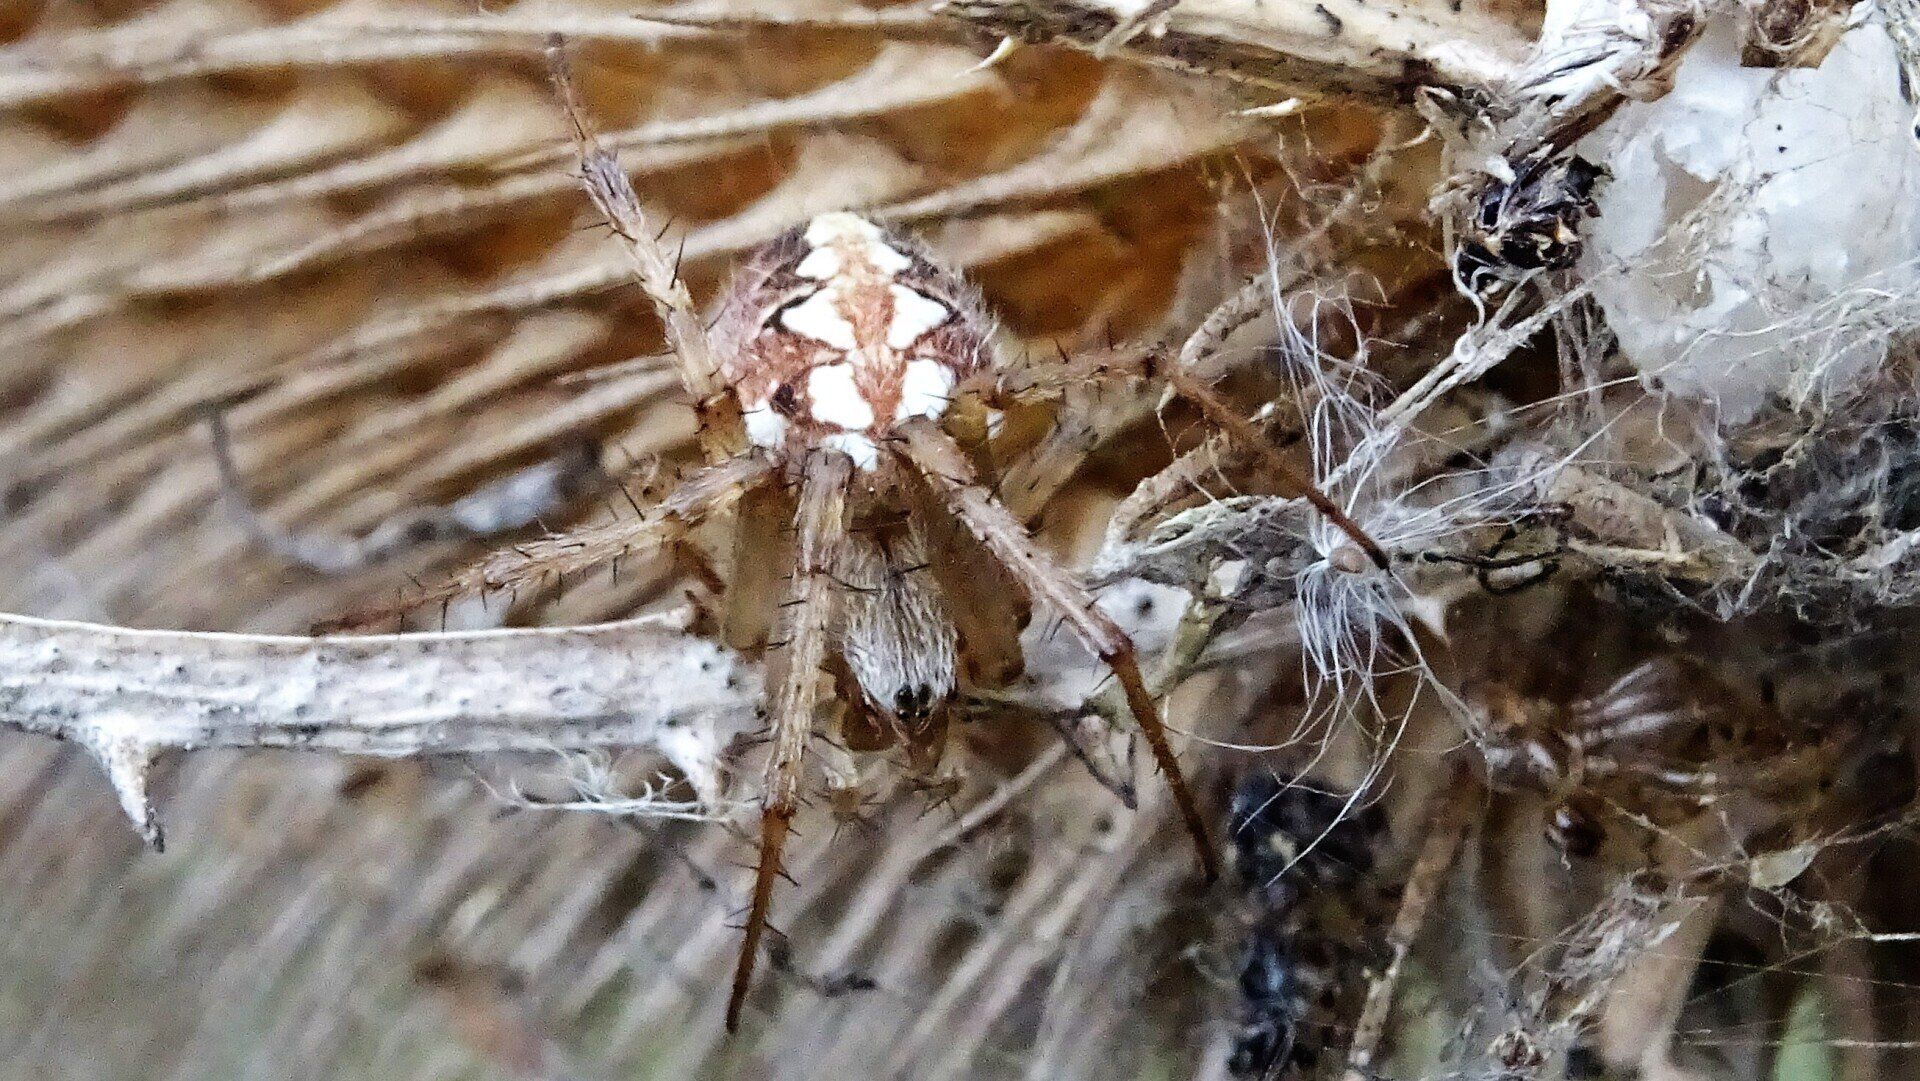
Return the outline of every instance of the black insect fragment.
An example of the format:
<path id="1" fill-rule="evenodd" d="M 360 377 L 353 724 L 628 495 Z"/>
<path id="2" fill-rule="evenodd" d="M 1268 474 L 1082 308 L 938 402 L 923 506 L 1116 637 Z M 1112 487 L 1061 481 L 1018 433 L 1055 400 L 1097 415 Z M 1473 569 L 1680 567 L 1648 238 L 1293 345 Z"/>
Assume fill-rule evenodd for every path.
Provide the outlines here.
<path id="1" fill-rule="evenodd" d="M 1493 181 L 1481 192 L 1455 254 L 1455 273 L 1469 290 L 1479 295 L 1535 272 L 1568 269 L 1579 259 L 1583 244 L 1581 229 L 1584 219 L 1597 214 L 1593 195 L 1606 170 L 1577 155 L 1555 157 L 1542 154 L 1518 162 L 1512 181 Z"/>

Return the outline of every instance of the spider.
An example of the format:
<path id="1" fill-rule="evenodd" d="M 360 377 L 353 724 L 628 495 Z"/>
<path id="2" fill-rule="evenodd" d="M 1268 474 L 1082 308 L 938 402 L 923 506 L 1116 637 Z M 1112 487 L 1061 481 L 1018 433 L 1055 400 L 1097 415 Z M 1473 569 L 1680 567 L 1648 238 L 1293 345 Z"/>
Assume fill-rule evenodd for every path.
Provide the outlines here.
<path id="1" fill-rule="evenodd" d="M 839 742 L 856 750 L 904 742 L 916 769 L 938 760 L 948 712 L 963 679 L 988 686 L 1017 674 L 1025 599 L 1048 608 L 1109 667 L 1172 795 L 1209 881 L 1218 876 L 1216 853 L 1142 674 L 1134 645 L 1076 577 L 1035 544 L 1018 518 L 980 481 L 974 457 L 956 434 L 983 440 L 993 404 L 1034 389 L 1031 382 L 1009 391 L 979 295 L 915 241 L 852 212 L 823 213 L 747 257 L 708 329 L 645 217 L 626 173 L 596 141 L 575 100 L 561 40 L 547 49 L 555 88 L 577 139 L 584 187 L 622 245 L 664 325 L 670 354 L 699 414 L 699 440 L 706 462 L 639 518 L 576 530 L 499 552 L 415 601 L 500 589 L 605 563 L 629 552 L 672 544 L 698 522 L 738 507 L 734 567 L 721 620 L 724 636 L 735 645 L 762 644 L 777 614 L 767 713 L 770 740 L 761 792 L 759 854 L 726 1020 L 737 1031 L 801 793 L 806 755 L 830 676 L 848 713 Z M 1385 556 L 1329 499 L 1295 475 L 1293 484 L 1380 563 Z M 1168 383 L 1211 415 L 1229 415 L 1208 390 L 1167 372 Z M 1063 366 L 1061 379 L 1093 378 L 1118 361 L 1109 356 Z M 763 604 L 782 566 L 792 567 L 787 599 L 776 614 Z M 1133 360 L 1144 375 L 1162 366 L 1146 352 Z"/>

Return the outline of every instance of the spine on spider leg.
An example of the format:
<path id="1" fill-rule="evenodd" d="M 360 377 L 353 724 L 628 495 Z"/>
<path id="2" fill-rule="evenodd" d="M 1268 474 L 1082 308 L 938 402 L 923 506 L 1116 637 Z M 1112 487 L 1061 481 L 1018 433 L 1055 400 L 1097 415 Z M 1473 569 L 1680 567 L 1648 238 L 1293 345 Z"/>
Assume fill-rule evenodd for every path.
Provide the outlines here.
<path id="1" fill-rule="evenodd" d="M 665 231 L 657 231 L 647 219 L 631 180 L 614 155 L 600 145 L 577 100 L 563 36 L 550 36 L 546 52 L 550 78 L 577 141 L 583 187 L 627 252 L 635 276 L 661 320 L 685 387 L 699 412 L 702 449 L 710 462 L 716 462 L 745 445 L 744 432 L 732 397 L 722 379 L 720 365 L 705 326 L 681 278 L 679 255 L 670 255 L 660 241 Z"/>
<path id="2" fill-rule="evenodd" d="M 1098 608 L 1091 594 L 1071 573 L 1044 556 L 1012 513 L 976 484 L 963 452 L 931 422 L 915 422 L 901 426 L 906 454 L 921 474 L 945 496 L 948 507 L 1001 561 L 1030 593 L 1060 615 L 1082 641 L 1111 667 L 1160 769 L 1165 773 L 1183 822 L 1195 843 L 1202 870 L 1209 882 L 1218 877 L 1218 858 L 1195 801 L 1166 736 L 1165 727 L 1143 679 L 1130 638 Z"/>
<path id="3" fill-rule="evenodd" d="M 1189 833 L 1193 837 L 1204 878 L 1211 884 L 1220 876 L 1219 860 L 1204 822 L 1167 738 L 1165 727 L 1140 671 L 1132 642 L 1113 624 L 1102 616 L 1101 620 L 1118 640 L 1099 652 L 1122 687 L 1130 709 L 1147 741 L 1158 766 L 1167 776 L 1178 810 Z M 1094 603 L 1089 595 L 1086 603 L 1090 606 Z"/>
<path id="4" fill-rule="evenodd" d="M 798 511 L 794 590 L 785 625 L 786 661 L 769 709 L 773 740 L 763 783 L 760 851 L 751 905 L 725 1019 L 729 1031 L 737 1031 L 771 905 L 773 887 L 781 872 L 781 857 L 797 803 L 805 753 L 817 704 L 834 608 L 832 575 L 846 534 L 846 511 L 853 464 L 843 453 L 816 451 L 806 462 Z"/>

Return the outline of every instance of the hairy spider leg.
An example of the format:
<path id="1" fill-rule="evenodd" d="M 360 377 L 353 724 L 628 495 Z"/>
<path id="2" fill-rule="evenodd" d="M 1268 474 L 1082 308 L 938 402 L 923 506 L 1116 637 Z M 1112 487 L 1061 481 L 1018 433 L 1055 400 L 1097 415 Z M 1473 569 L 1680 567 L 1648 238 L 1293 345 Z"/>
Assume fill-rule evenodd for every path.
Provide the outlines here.
<path id="1" fill-rule="evenodd" d="M 670 256 L 661 239 L 665 232 L 648 221 L 628 175 L 615 156 L 602 147 L 578 105 L 562 36 L 553 34 L 546 49 L 549 74 L 576 137 L 583 186 L 615 235 L 623 242 L 636 279 L 659 315 L 677 371 L 698 412 L 700 445 L 709 462 L 717 462 L 746 448 L 746 437 L 738 405 L 721 376 L 721 366 L 702 319 L 681 279 L 678 253 Z"/>
<path id="2" fill-rule="evenodd" d="M 410 593 L 397 605 L 357 612 L 347 618 L 321 625 L 323 631 L 357 628 L 430 604 L 467 596 L 509 592 L 551 579 L 587 571 L 637 552 L 655 551 L 680 540 L 697 522 L 722 511 L 761 486 L 772 474 L 772 464 L 760 456 L 744 455 L 699 468 L 637 518 L 623 518 L 521 543 L 492 553 L 436 585 Z"/>
<path id="3" fill-rule="evenodd" d="M 737 1031 L 751 982 L 791 821 L 796 811 L 803 763 L 819 698 L 834 609 L 834 571 L 847 536 L 846 515 L 854 462 L 841 451 L 822 448 L 808 454 L 801 480 L 793 583 L 785 620 L 786 664 L 783 678 L 776 684 L 770 710 L 772 745 L 763 785 L 760 849 L 750 909 L 726 1013 L 727 1030 Z"/>
<path id="4" fill-rule="evenodd" d="M 1218 877 L 1219 859 L 1167 737 L 1165 728 L 1143 678 L 1132 640 L 1100 609 L 1084 586 L 1040 551 L 1012 513 L 976 481 L 970 464 L 957 444 L 932 422 L 920 419 L 901 425 L 901 450 L 912 465 L 942 495 L 950 511 L 990 549 L 1031 595 L 1056 611 L 1113 672 L 1161 771 L 1166 775 L 1180 815 L 1193 840 L 1204 875 L 1210 882 Z"/>

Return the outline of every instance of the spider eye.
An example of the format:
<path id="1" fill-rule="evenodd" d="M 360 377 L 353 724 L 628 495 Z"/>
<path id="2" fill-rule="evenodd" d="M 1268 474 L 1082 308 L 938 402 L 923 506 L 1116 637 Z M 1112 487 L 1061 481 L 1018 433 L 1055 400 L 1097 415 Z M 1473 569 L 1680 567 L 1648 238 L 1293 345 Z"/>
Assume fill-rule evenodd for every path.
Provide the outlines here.
<path id="1" fill-rule="evenodd" d="M 925 684 L 903 687 L 896 692 L 894 704 L 895 711 L 902 719 L 913 720 L 925 718 L 930 711 L 932 700 L 932 688 Z"/>

